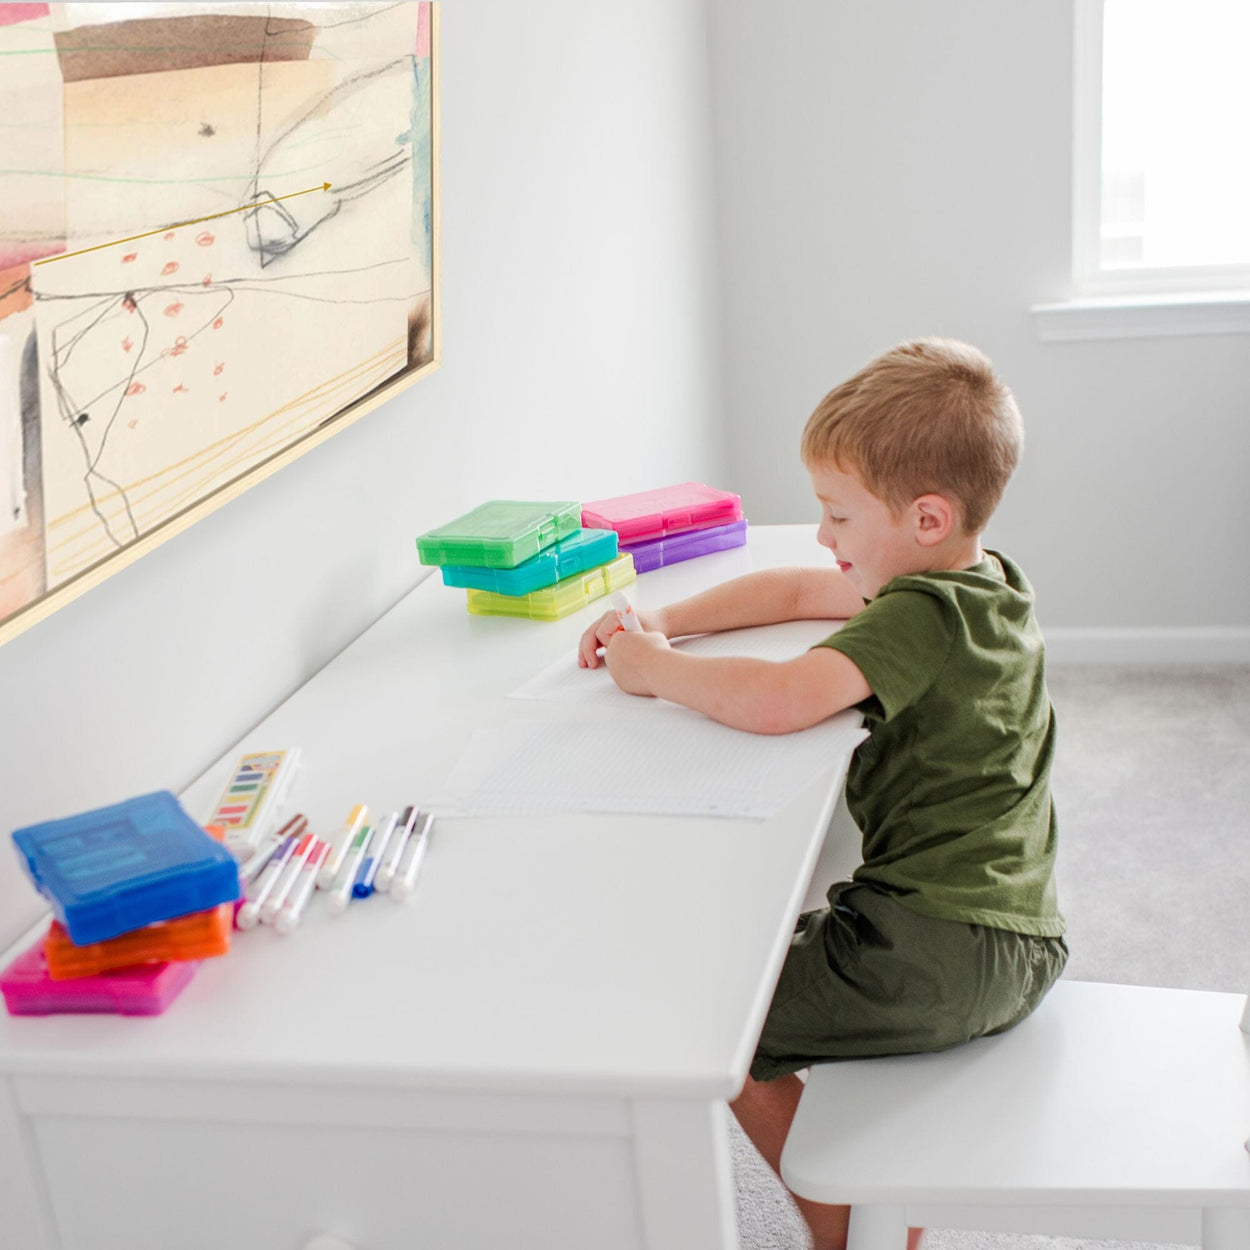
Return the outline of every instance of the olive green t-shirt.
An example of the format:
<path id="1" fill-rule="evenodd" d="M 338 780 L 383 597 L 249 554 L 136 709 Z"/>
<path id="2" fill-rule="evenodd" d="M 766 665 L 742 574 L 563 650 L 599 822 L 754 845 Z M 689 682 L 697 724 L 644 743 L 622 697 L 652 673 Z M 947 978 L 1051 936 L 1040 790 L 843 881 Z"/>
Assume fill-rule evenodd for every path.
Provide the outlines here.
<path id="1" fill-rule="evenodd" d="M 843 652 L 860 670 L 874 693 L 859 705 L 871 734 L 852 757 L 846 788 L 848 807 L 863 835 L 863 861 L 853 878 L 880 888 L 925 915 L 1043 936 L 1061 936 L 1065 925 L 1057 907 L 1054 871 L 1056 828 L 1049 783 L 1055 740 L 1054 718 L 1045 684 L 1043 639 L 1034 615 L 1032 589 L 1020 569 L 1002 554 L 988 552 L 970 569 L 901 576 L 891 580 L 837 633 L 820 644 Z"/>

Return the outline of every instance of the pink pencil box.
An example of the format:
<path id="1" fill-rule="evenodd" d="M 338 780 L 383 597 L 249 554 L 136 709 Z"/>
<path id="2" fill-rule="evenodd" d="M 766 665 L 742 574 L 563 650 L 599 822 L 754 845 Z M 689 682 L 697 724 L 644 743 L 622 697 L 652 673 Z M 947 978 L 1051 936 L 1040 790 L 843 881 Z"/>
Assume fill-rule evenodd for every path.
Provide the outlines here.
<path id="1" fill-rule="evenodd" d="M 197 961 L 170 961 L 114 970 L 87 977 L 54 980 L 49 976 L 41 940 L 13 961 L 0 975 L 0 992 L 10 1015 L 41 1015 L 71 1013 L 110 1013 L 126 1015 L 156 1015 L 162 1013 L 190 981 L 199 965 Z"/>
<path id="2" fill-rule="evenodd" d="M 582 527 L 616 530 L 620 543 L 638 543 L 682 531 L 720 525 L 742 519 L 740 496 L 694 482 L 687 482 L 655 490 L 585 503 L 582 510 Z"/>

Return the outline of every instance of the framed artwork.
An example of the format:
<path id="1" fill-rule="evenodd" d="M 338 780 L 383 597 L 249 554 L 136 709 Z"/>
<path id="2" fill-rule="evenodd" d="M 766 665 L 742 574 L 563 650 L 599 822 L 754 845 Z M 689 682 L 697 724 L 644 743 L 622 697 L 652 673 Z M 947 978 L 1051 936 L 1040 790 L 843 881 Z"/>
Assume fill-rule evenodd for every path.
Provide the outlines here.
<path id="1" fill-rule="evenodd" d="M 0 3 L 0 644 L 347 425 L 437 365 L 439 355 L 437 6 L 409 0 L 399 3 Z"/>

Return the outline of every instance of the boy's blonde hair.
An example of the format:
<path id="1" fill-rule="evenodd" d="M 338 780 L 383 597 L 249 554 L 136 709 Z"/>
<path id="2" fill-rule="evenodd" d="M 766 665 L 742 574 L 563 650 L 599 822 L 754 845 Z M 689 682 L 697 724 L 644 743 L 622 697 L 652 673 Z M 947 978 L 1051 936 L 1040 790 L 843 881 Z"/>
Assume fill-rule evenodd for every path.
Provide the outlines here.
<path id="1" fill-rule="evenodd" d="M 859 475 L 865 487 L 898 514 L 917 497 L 930 492 L 943 495 L 958 504 L 965 533 L 978 535 L 988 522 L 1017 463 L 1023 443 L 1023 424 L 1011 390 L 996 377 L 989 359 L 975 347 L 952 339 L 924 338 L 901 344 L 880 356 L 826 395 L 807 421 L 800 451 L 805 465 L 831 464 Z"/>

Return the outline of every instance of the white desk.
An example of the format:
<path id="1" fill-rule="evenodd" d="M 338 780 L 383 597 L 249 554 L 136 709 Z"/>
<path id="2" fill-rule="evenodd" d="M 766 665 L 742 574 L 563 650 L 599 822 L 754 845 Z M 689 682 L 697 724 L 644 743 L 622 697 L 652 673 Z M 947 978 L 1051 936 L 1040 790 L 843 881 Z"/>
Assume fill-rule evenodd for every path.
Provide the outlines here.
<path id="1" fill-rule="evenodd" d="M 335 917 L 316 899 L 299 932 L 285 939 L 266 929 L 237 935 L 230 955 L 207 963 L 162 1018 L 0 1016 L 0 1245 L 18 1250 L 295 1250 L 327 1230 L 361 1250 L 519 1248 L 617 1250 L 720 1250 L 736 1245 L 724 1102 L 738 1092 L 840 787 L 844 761 L 831 766 L 772 821 L 613 816 L 439 820 L 414 898 L 405 906 L 379 896 Z M 435 573 L 263 722 L 182 796 L 191 813 L 205 815 L 242 751 L 300 745 L 305 760 L 292 798 L 318 831 L 331 832 L 357 801 L 383 811 L 415 801 L 448 771 L 474 727 L 540 707 L 504 697 L 522 680 L 567 651 L 602 603 L 557 623 L 467 616 L 463 592 L 444 587 Z M 645 574 L 634 591 L 640 607 L 664 603 L 753 568 L 822 561 L 811 526 L 753 529 L 749 546 Z M 590 710 L 547 703 L 544 714 L 587 718 Z"/>

